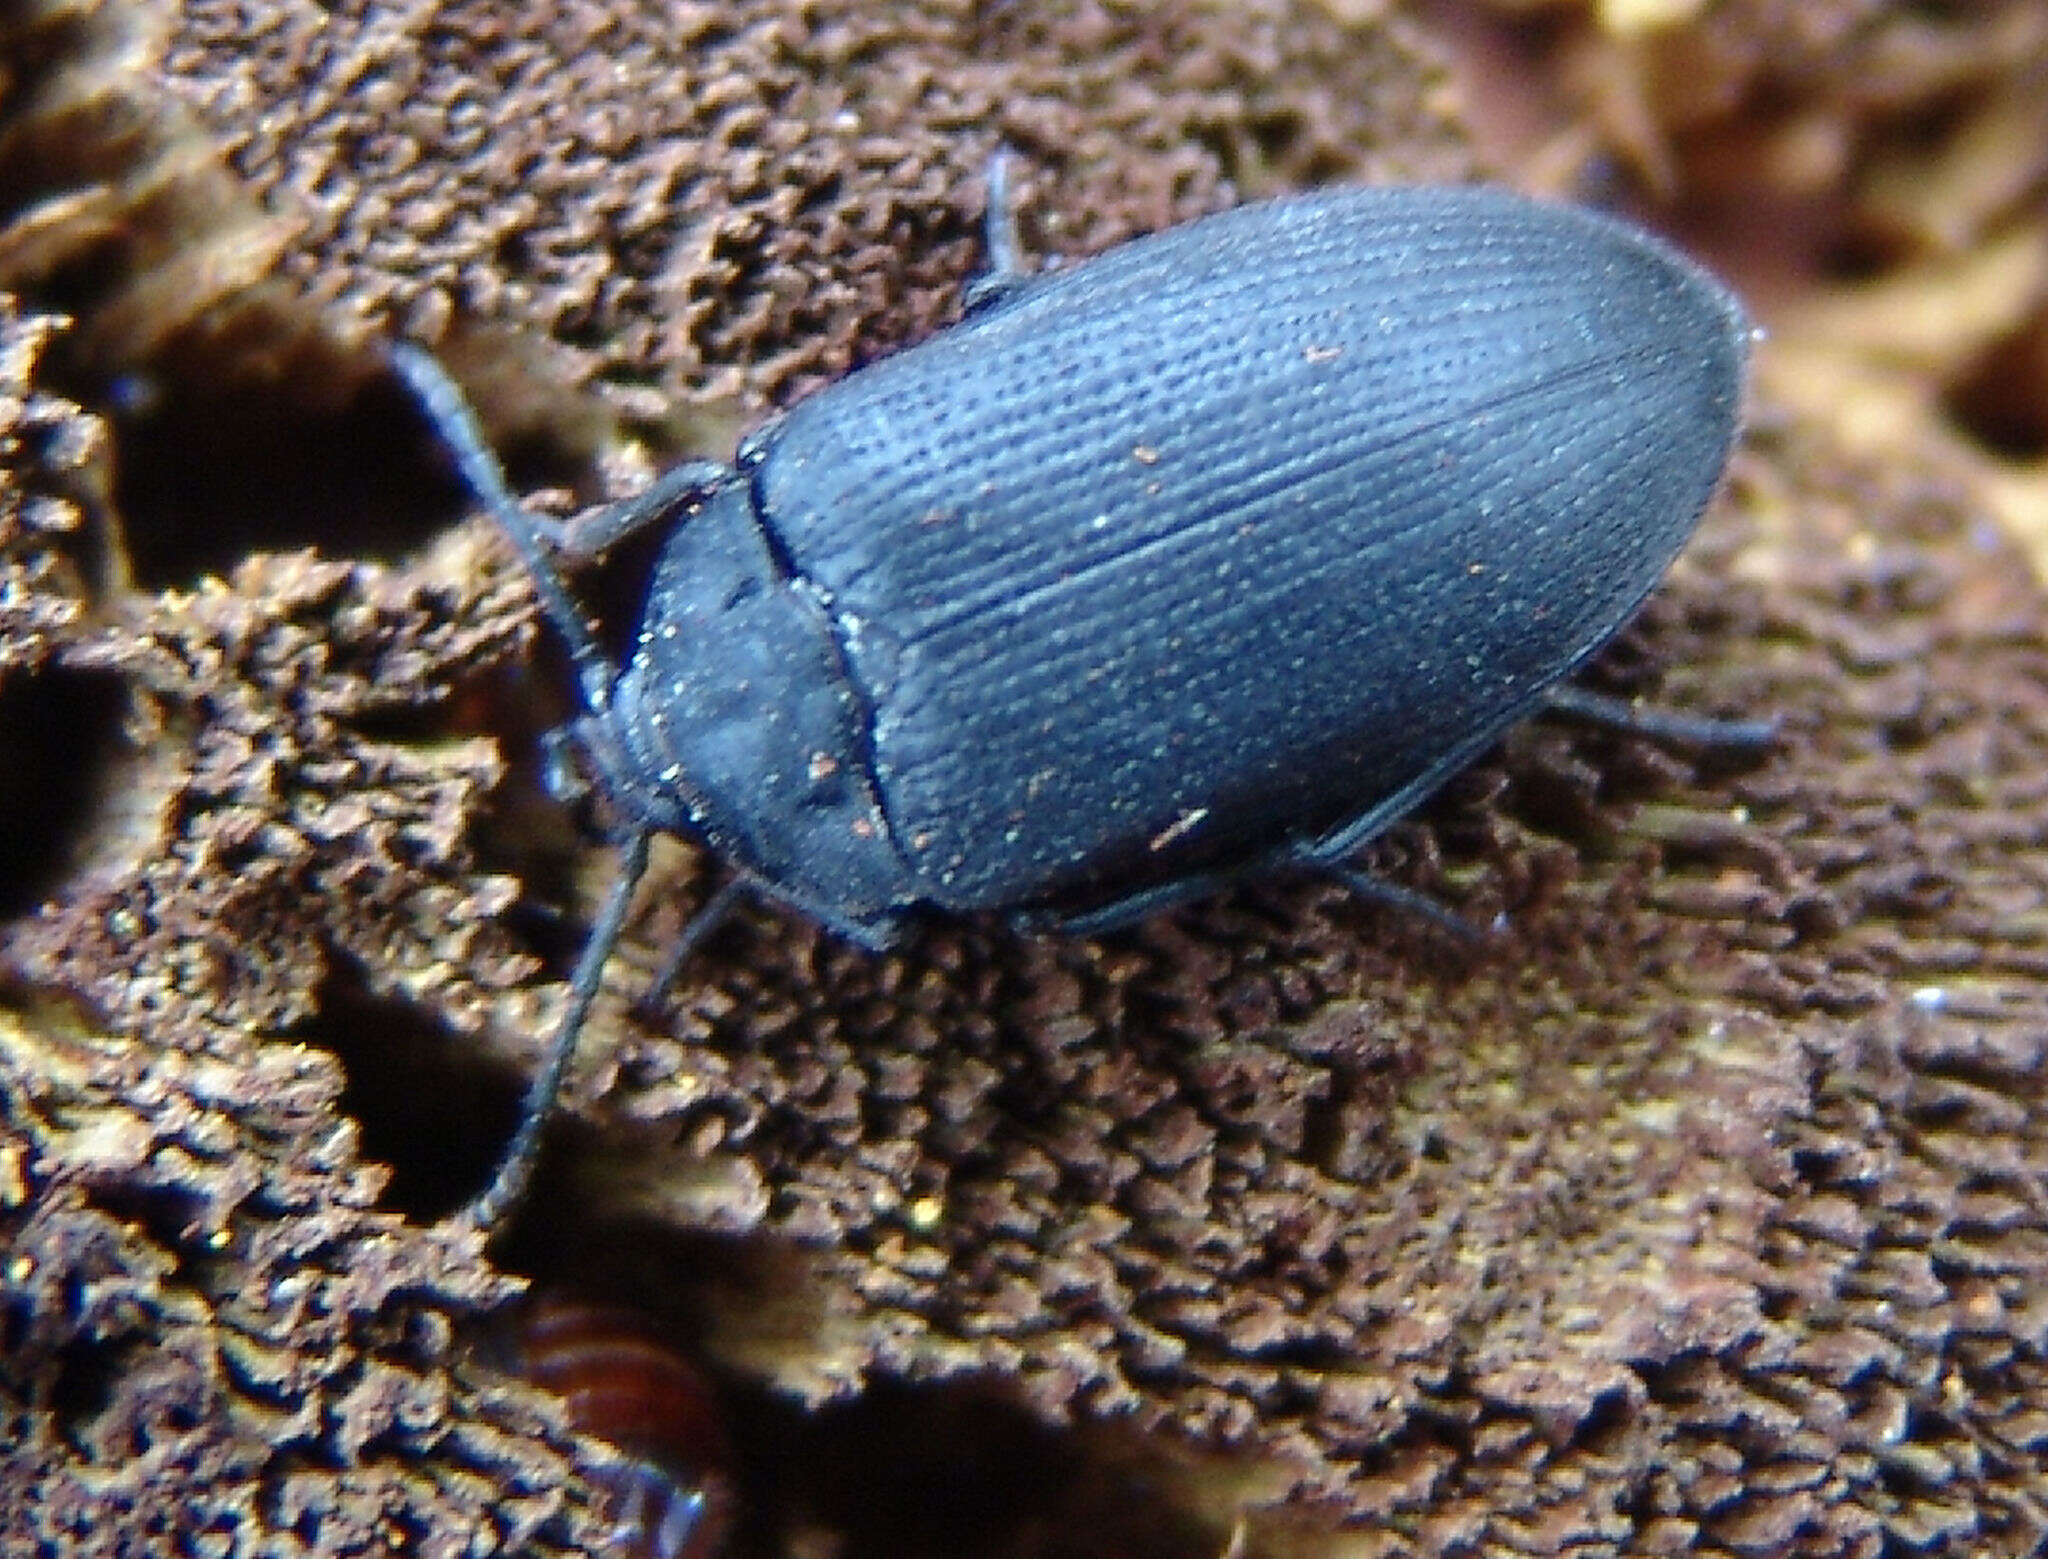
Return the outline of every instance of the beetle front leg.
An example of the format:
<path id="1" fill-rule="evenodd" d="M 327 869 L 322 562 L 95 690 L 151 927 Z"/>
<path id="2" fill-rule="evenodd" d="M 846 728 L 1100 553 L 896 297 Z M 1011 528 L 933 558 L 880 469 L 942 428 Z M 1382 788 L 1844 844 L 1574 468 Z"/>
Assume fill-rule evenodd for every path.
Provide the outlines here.
<path id="1" fill-rule="evenodd" d="M 739 479 L 734 467 L 720 462 L 702 459 L 686 461 L 666 471 L 641 492 L 590 514 L 565 522 L 549 521 L 540 526 L 560 555 L 577 559 L 595 559 L 627 537 L 693 508 L 726 483 Z"/>
<path id="2" fill-rule="evenodd" d="M 452 1220 L 491 1235 L 523 1198 L 539 1157 L 544 1130 L 553 1112 L 580 1036 L 600 987 L 603 971 L 622 934 L 631 900 L 648 864 L 650 831 L 641 828 L 626 836 L 619 872 L 571 977 L 567 1005 L 541 1063 L 530 1080 L 521 1108 L 519 1124 L 486 1189 Z"/>

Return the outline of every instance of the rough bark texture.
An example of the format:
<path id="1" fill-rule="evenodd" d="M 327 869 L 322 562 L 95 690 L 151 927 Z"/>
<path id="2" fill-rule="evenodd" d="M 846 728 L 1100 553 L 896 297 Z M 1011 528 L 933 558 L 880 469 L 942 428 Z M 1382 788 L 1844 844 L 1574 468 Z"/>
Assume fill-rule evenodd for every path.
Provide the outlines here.
<path id="1" fill-rule="evenodd" d="M 48 1553 L 599 1552 L 620 1506 L 616 1461 L 490 1341 L 525 1275 L 644 1315 L 716 1376 L 748 1551 L 823 1554 L 2029 1553 L 2048 1541 L 2048 604 L 2029 564 L 2048 531 L 2048 225 L 2041 219 L 2048 28 L 2036 6 L 1983 7 L 1944 25 L 1903 4 L 1556 7 L 1538 31 L 1448 5 L 1399 21 L 1370 4 L 624 4 L 44 4 L 0 19 L 0 807 L 0 1547 Z M 1552 188 L 1621 169 L 1760 300 L 1769 322 L 1751 431 L 1701 538 L 1594 679 L 1686 711 L 1777 714 L 1783 750 L 1743 765 L 1554 725 L 1526 728 L 1379 847 L 1379 864 L 1502 931 L 1476 951 L 1310 883 L 1261 884 L 1108 939 L 1031 942 L 985 925 L 938 926 L 886 959 L 761 911 L 714 939 L 659 1015 L 630 1005 L 714 872 L 688 845 L 665 848 L 604 990 L 532 1210 L 499 1258 L 433 1224 L 481 1181 L 610 864 L 540 792 L 537 732 L 563 711 L 563 680 L 518 572 L 464 505 L 376 358 L 401 333 L 443 348 L 528 476 L 624 490 L 714 402 L 775 403 L 943 322 L 976 263 L 981 164 L 999 140 L 1021 154 L 1031 248 L 1069 254 L 1236 199 L 1325 178 L 1464 176 L 1475 125 L 1495 165 Z"/>

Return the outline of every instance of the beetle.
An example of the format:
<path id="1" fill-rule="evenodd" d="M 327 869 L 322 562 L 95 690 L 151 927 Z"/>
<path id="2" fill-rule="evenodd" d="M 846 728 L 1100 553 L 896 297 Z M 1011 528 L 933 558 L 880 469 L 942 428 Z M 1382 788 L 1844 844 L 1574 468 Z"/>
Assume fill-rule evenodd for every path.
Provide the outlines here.
<path id="1" fill-rule="evenodd" d="M 564 526 L 521 508 L 455 384 L 418 348 L 398 347 L 394 363 L 526 564 L 548 620 L 571 649 L 584 708 L 565 733 L 616 819 L 622 869 L 570 981 L 570 1001 L 503 1166 L 468 1215 L 488 1227 L 520 1196 L 550 1107 L 657 832 L 708 842 L 734 873 L 686 929 L 668 972 L 744 892 L 796 909 L 865 947 L 886 948 L 920 912 L 997 913 L 1022 928 L 1098 932 L 1277 867 L 1324 870 L 1381 899 L 1420 900 L 1344 864 L 1517 722 L 1547 704 L 1679 741 L 1767 743 L 1769 723 L 1659 716 L 1560 685 L 1624 625 L 1688 539 L 1719 481 L 1736 431 L 1750 328 L 1730 291 L 1663 243 L 1618 219 L 1481 186 L 1338 189 L 1239 207 L 1034 276 L 1023 267 L 1000 157 L 988 179 L 989 271 L 970 288 L 962 320 L 815 393 L 743 438 L 733 462 L 689 461 L 589 520 Z M 572 602 L 551 552 L 596 553 L 631 531 L 667 522 L 631 657 L 614 666 Z"/>

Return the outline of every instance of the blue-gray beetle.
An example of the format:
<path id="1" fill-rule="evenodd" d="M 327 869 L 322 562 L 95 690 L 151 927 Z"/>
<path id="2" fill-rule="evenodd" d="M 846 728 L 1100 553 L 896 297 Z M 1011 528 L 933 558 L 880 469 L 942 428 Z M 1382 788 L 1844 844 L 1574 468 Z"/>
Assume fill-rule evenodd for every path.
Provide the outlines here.
<path id="1" fill-rule="evenodd" d="M 990 264 L 959 323 L 812 396 L 743 439 L 733 465 L 694 461 L 577 527 L 522 511 L 456 388 L 426 356 L 400 347 L 396 363 L 521 554 L 578 667 L 585 712 L 568 731 L 620 830 L 624 867 L 572 980 L 570 1005 L 505 1166 L 469 1216 L 489 1225 L 521 1194 L 545 1117 L 657 831 L 705 840 L 736 872 L 683 937 L 686 948 L 745 890 L 795 908 L 862 944 L 883 947 L 917 911 L 997 912 L 1023 925 L 1103 929 L 1257 871 L 1298 864 L 1345 875 L 1344 861 L 1522 718 L 1549 702 L 1688 740 L 1766 741 L 1768 726 L 1638 715 L 1558 686 L 1624 624 L 1685 543 L 1720 478 L 1736 427 L 1749 326 L 1727 289 L 1660 242 L 1614 219 L 1483 188 L 1350 189 L 1280 199 L 1219 214 L 1034 277 L 1020 266 L 998 165 L 991 173 Z M 594 641 L 551 560 L 669 521 L 631 661 L 616 668 Z"/>

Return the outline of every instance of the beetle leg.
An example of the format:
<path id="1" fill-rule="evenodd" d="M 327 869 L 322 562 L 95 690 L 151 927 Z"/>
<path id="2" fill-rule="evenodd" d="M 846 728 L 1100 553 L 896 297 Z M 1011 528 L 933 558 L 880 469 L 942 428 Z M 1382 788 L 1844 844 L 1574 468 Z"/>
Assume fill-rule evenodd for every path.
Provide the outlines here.
<path id="1" fill-rule="evenodd" d="M 1055 932 L 1066 935 L 1090 936 L 1122 928 L 1161 911 L 1219 893 L 1248 873 L 1234 872 L 1226 874 L 1199 874 L 1144 888 L 1106 904 L 1070 914 L 1029 914 L 1013 917 L 1013 924 L 1019 929 L 1030 932 Z"/>
<path id="2" fill-rule="evenodd" d="M 683 967 L 705 938 L 727 919 L 733 909 L 750 891 L 752 884 L 744 876 L 734 876 L 727 879 L 689 920 L 667 952 L 661 969 L 635 1005 L 643 1012 L 654 1012 L 664 1005 Z"/>
<path id="3" fill-rule="evenodd" d="M 672 519 L 679 510 L 688 510 L 722 486 L 737 478 L 732 466 L 708 459 L 689 460 L 665 471 L 642 492 L 566 523 L 552 522 L 550 539 L 559 552 L 577 559 L 600 557 L 615 544 L 646 527 Z"/>
<path id="4" fill-rule="evenodd" d="M 642 828 L 627 836 L 620 871 L 572 974 L 568 1006 L 539 1069 L 533 1075 L 521 1105 L 519 1125 L 487 1188 L 459 1214 L 456 1219 L 489 1235 L 523 1197 L 538 1159 L 543 1131 L 554 1109 L 577 1042 L 599 988 L 603 971 L 622 933 L 630 902 L 648 863 L 651 832 Z"/>
<path id="5" fill-rule="evenodd" d="M 1608 728 L 1640 735 L 1661 742 L 1710 748 L 1759 749 L 1775 746 L 1781 733 L 1775 720 L 1738 720 L 1689 716 L 1636 704 L 1629 700 L 1601 694 L 1566 684 L 1556 684 L 1545 691 L 1544 700 L 1551 711 Z"/>
<path id="6" fill-rule="evenodd" d="M 1031 281 L 1031 273 L 1025 264 L 1014 210 L 1011 169 L 1014 160 L 1007 148 L 999 148 L 990 158 L 985 177 L 986 189 L 985 243 L 987 251 L 987 268 L 966 286 L 963 311 L 971 315 L 1001 304 Z"/>
<path id="7" fill-rule="evenodd" d="M 573 723 L 551 728 L 540 735 L 542 786 L 552 799 L 572 810 L 582 805 L 589 797 L 591 786 L 575 759 L 576 741 Z"/>
<path id="8" fill-rule="evenodd" d="M 1269 871 L 1295 868 L 1320 874 L 1339 882 L 1359 898 L 1427 921 L 1462 942 L 1483 941 L 1489 933 L 1423 892 L 1402 886 L 1321 854 L 1315 847 L 1283 850 L 1270 859 L 1227 873 L 1199 874 L 1143 889 L 1107 904 L 1072 914 L 1021 919 L 1020 929 L 1086 936 L 1117 930 L 1162 911 L 1215 895 L 1238 883 Z"/>
<path id="9" fill-rule="evenodd" d="M 1471 943 L 1487 940 L 1489 930 L 1465 918 L 1422 891 L 1407 887 L 1358 868 L 1336 863 L 1318 863 L 1318 870 L 1347 888 L 1355 897 L 1426 921 L 1460 942 Z"/>

